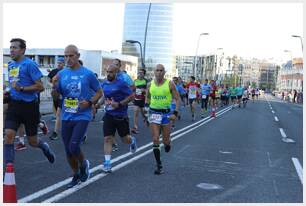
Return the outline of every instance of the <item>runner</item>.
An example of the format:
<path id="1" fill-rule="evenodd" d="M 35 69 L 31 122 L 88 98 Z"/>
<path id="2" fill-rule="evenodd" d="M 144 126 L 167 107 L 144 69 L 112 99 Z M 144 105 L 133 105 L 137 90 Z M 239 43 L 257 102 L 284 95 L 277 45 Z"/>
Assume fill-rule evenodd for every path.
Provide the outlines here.
<path id="1" fill-rule="evenodd" d="M 247 102 L 247 101 L 249 97 L 249 95 L 247 87 L 245 85 L 242 97 L 243 106 L 245 109 Z"/>
<path id="2" fill-rule="evenodd" d="M 210 96 L 211 106 L 211 117 L 216 117 L 216 93 L 218 89 L 216 84 L 214 80 L 211 80 L 210 86 L 211 86 Z"/>
<path id="3" fill-rule="evenodd" d="M 103 166 L 103 172 L 107 173 L 111 172 L 111 157 L 113 138 L 115 136 L 116 130 L 118 133 L 124 143 L 129 144 L 130 152 L 135 153 L 137 148 L 136 142 L 136 138 L 130 135 L 129 120 L 127 112 L 128 108 L 128 103 L 134 99 L 134 94 L 128 85 L 123 81 L 116 78 L 117 70 L 120 68 L 116 65 L 112 64 L 107 68 L 107 79 L 102 84 L 102 88 L 104 93 L 105 103 L 105 108 L 106 112 L 103 118 L 104 124 L 103 123 L 104 141 L 104 148 L 105 160 Z"/>
<path id="4" fill-rule="evenodd" d="M 208 112 L 208 107 L 207 107 L 209 99 L 210 91 L 211 93 L 211 87 L 209 83 L 208 85 L 208 79 L 205 79 L 205 81 L 202 85 L 201 83 L 201 118 L 204 118 L 204 114 L 207 110 Z"/>
<path id="5" fill-rule="evenodd" d="M 256 100 L 258 100 L 258 96 L 260 95 L 259 89 L 257 87 L 255 91 Z"/>
<path id="6" fill-rule="evenodd" d="M 113 60 L 112 63 L 113 64 L 117 66 L 117 71 L 116 69 L 117 74 L 116 78 L 119 80 L 121 80 L 127 83 L 131 90 L 134 91 L 136 89 L 133 81 L 129 75 L 124 71 L 121 70 L 122 65 L 121 60 L 116 58 L 116 59 Z M 113 136 L 112 151 L 117 151 L 119 149 L 116 140 L 115 136 Z"/>
<path id="7" fill-rule="evenodd" d="M 238 85 L 236 88 L 237 99 L 237 103 L 240 109 L 241 105 L 241 101 L 244 90 L 241 85 Z"/>
<path id="8" fill-rule="evenodd" d="M 169 120 L 175 120 L 178 115 L 178 112 L 180 104 L 179 99 L 179 95 L 173 82 L 168 80 L 164 78 L 165 74 L 165 67 L 161 64 L 157 64 L 154 72 L 155 78 L 149 83 L 147 92 L 146 101 L 146 106 L 149 107 L 149 120 L 153 138 L 153 151 L 156 162 L 156 169 L 153 173 L 158 175 L 162 173 L 162 164 L 160 156 L 160 141 L 159 139 L 161 131 L 164 145 L 165 151 L 167 153 L 170 151 L 171 147 Z M 171 115 L 170 112 L 171 102 L 174 97 L 176 106 L 176 108 Z"/>
<path id="9" fill-rule="evenodd" d="M 236 101 L 237 97 L 236 90 L 234 86 L 231 86 L 229 89 L 230 96 L 231 98 L 231 102 L 233 106 L 232 107 L 233 110 L 236 105 Z"/>
<path id="10" fill-rule="evenodd" d="M 190 82 L 188 83 L 186 87 L 187 87 L 188 93 L 188 99 L 190 106 L 192 117 L 192 121 L 195 121 L 195 108 L 196 100 L 198 95 L 198 91 L 199 87 L 197 83 L 195 83 L 195 77 L 193 76 L 190 77 Z"/>
<path id="11" fill-rule="evenodd" d="M 68 189 L 76 185 L 80 182 L 85 182 L 90 177 L 89 166 L 89 161 L 85 158 L 83 153 L 81 150 L 80 145 L 87 129 L 88 125 L 92 118 L 92 105 L 95 104 L 102 95 L 102 91 L 98 81 L 93 72 L 81 65 L 78 60 L 79 60 L 80 54 L 78 48 L 74 45 L 68 45 L 64 50 L 66 66 L 68 67 L 60 71 L 53 79 L 54 92 L 55 96 L 62 95 L 63 101 L 61 117 L 62 117 L 62 137 L 68 162 L 73 172 L 73 177 L 71 181 L 68 185 Z M 92 90 L 96 91 L 94 95 L 90 91 Z"/>
<path id="12" fill-rule="evenodd" d="M 144 120 L 145 120 L 144 112 L 145 96 L 147 85 L 147 81 L 144 77 L 146 73 L 146 70 L 144 69 L 140 69 L 138 73 L 138 77 L 134 82 L 136 89 L 134 103 L 134 126 L 131 130 L 132 133 L 137 134 L 139 133 L 138 126 L 138 115 L 140 111 L 141 113 L 141 114 Z"/>
<path id="13" fill-rule="evenodd" d="M 52 140 L 54 140 L 58 139 L 58 135 L 60 127 L 60 121 L 61 123 L 60 117 L 62 104 L 62 100 L 61 96 L 56 97 L 51 93 L 53 101 L 53 105 L 55 112 L 56 119 L 55 120 L 55 125 L 54 130 L 49 138 Z M 57 61 L 58 65 L 57 68 L 52 70 L 48 75 L 48 76 L 50 83 L 52 83 L 52 79 L 57 73 L 63 69 L 65 65 L 65 61 L 63 57 L 59 57 Z"/>
<path id="14" fill-rule="evenodd" d="M 177 92 L 179 93 L 177 94 L 180 94 L 180 92 L 178 92 L 183 90 L 184 90 L 182 86 L 178 84 L 178 79 L 177 77 L 173 77 L 173 83 L 175 84 Z M 171 106 L 170 113 L 173 114 L 176 108 L 176 100 L 173 98 L 172 97 Z M 175 128 L 175 119 L 171 120 L 170 121 L 171 129 L 174 130 Z M 179 112 L 177 116 L 178 120 L 182 119 L 181 118 L 181 110 L 179 106 Z"/>
<path id="15" fill-rule="evenodd" d="M 255 88 L 252 88 L 251 93 L 252 97 L 252 101 L 254 104 L 255 98 Z"/>
<path id="16" fill-rule="evenodd" d="M 14 163 L 14 141 L 17 130 L 21 124 L 25 124 L 25 131 L 30 145 L 36 148 L 40 148 L 50 163 L 54 163 L 55 157 L 48 144 L 37 137 L 37 126 L 39 122 L 39 115 L 38 93 L 44 90 L 43 84 L 41 80 L 42 76 L 43 76 L 35 62 L 25 56 L 26 47 L 26 43 L 23 39 L 15 38 L 10 41 L 10 55 L 13 60 L 8 63 L 9 83 L 9 98 L 5 121 L 5 131 L 4 154 L 5 164 L 10 163 Z"/>

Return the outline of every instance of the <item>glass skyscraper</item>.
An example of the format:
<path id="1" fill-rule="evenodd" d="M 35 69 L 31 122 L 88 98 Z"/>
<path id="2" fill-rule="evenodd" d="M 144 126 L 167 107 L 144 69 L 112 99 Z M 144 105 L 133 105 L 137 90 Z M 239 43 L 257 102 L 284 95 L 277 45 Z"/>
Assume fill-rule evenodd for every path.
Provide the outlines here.
<path id="1" fill-rule="evenodd" d="M 173 22 L 173 5 L 164 3 L 151 3 L 150 13 L 149 11 L 150 3 L 127 3 L 125 7 L 123 43 L 122 50 L 123 54 L 135 55 L 140 57 L 140 48 L 138 44 L 134 43 L 125 43 L 126 40 L 131 40 L 138 41 L 141 43 L 143 50 L 143 56 L 145 60 L 145 65 L 148 72 L 151 73 L 153 68 L 155 68 L 156 64 L 163 64 L 167 72 L 172 70 L 173 57 L 172 48 Z M 147 28 L 146 41 L 145 40 L 145 34 Z"/>

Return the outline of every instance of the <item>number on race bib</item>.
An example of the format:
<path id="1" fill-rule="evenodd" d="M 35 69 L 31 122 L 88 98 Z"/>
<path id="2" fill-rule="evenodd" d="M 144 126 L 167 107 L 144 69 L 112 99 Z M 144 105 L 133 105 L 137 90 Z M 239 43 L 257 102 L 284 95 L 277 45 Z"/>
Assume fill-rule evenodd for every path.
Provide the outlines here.
<path id="1" fill-rule="evenodd" d="M 72 113 L 77 113 L 78 105 L 78 99 L 65 98 L 64 101 L 65 112 Z"/>
<path id="2" fill-rule="evenodd" d="M 162 118 L 162 114 L 156 114 L 154 113 L 150 115 L 149 120 L 150 122 L 158 124 L 161 124 Z"/>
<path id="3" fill-rule="evenodd" d="M 138 88 L 136 90 L 136 95 L 142 95 L 142 90 Z"/>
<path id="4" fill-rule="evenodd" d="M 202 96 L 203 99 L 206 99 L 206 95 L 204 93 Z"/>

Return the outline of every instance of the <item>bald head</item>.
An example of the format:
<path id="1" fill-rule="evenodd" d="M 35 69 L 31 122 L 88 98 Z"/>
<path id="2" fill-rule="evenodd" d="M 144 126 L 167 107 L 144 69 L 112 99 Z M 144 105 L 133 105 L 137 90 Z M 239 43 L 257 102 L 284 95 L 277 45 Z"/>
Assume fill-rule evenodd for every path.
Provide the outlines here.
<path id="1" fill-rule="evenodd" d="M 157 64 L 155 70 L 154 69 L 155 78 L 158 80 L 162 80 L 164 78 L 165 72 L 165 67 L 161 64 Z"/>
<path id="2" fill-rule="evenodd" d="M 68 45 L 65 49 L 65 53 L 67 51 L 75 52 L 74 53 L 78 54 L 79 53 L 78 48 L 74 45 L 70 44 L 72 45 Z"/>
<path id="3" fill-rule="evenodd" d="M 107 78 L 109 81 L 113 81 L 116 77 L 116 75 L 119 70 L 119 69 L 118 65 L 112 64 L 110 64 L 107 69 L 106 71 L 107 73 Z"/>
<path id="4" fill-rule="evenodd" d="M 74 45 L 68 45 L 65 49 L 64 53 L 65 55 L 65 60 L 66 64 L 69 68 L 74 69 L 79 68 L 81 66 L 79 62 L 79 58 L 80 56 L 78 48 Z"/>

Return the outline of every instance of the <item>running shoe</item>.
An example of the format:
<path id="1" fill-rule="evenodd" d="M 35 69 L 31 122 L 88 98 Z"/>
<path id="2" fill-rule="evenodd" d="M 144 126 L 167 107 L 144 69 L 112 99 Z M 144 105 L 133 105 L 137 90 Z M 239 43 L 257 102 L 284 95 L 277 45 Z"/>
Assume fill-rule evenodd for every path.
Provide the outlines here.
<path id="1" fill-rule="evenodd" d="M 87 141 L 87 137 L 88 139 L 87 135 L 84 135 L 84 136 L 82 140 L 82 144 L 85 144 Z"/>
<path id="2" fill-rule="evenodd" d="M 118 144 L 112 144 L 112 150 L 113 152 L 118 151 L 119 147 L 118 149 Z"/>
<path id="3" fill-rule="evenodd" d="M 135 153 L 137 149 L 136 138 L 135 137 L 131 137 L 132 141 L 132 142 L 129 146 L 130 151 L 131 153 Z"/>
<path id="4" fill-rule="evenodd" d="M 46 122 L 44 120 L 40 120 L 39 126 L 45 136 L 48 132 L 48 128 Z"/>
<path id="5" fill-rule="evenodd" d="M 111 162 L 109 161 L 104 161 L 102 171 L 103 169 L 103 172 L 107 173 L 111 173 L 112 172 L 111 168 L 112 170 Z"/>
<path id="6" fill-rule="evenodd" d="M 49 146 L 45 141 L 42 145 L 43 149 L 42 149 L 44 154 L 47 158 L 50 163 L 54 163 L 55 159 L 55 155 L 51 150 L 49 147 Z"/>
<path id="7" fill-rule="evenodd" d="M 166 153 L 168 153 L 170 151 L 171 147 L 171 145 L 165 145 L 165 147 L 164 148 Z"/>
<path id="8" fill-rule="evenodd" d="M 78 173 L 74 174 L 74 175 L 71 181 L 67 186 L 67 188 L 71 188 L 78 184 L 80 181 L 80 177 L 79 173 Z"/>
<path id="9" fill-rule="evenodd" d="M 88 160 L 84 160 L 82 166 L 80 168 L 80 179 L 83 183 L 84 182 L 89 179 L 90 176 L 89 167 L 90 164 Z"/>
<path id="10" fill-rule="evenodd" d="M 17 151 L 20 151 L 26 149 L 27 148 L 25 144 L 22 144 L 20 141 L 15 147 L 16 152 Z"/>
<path id="11" fill-rule="evenodd" d="M 54 130 L 51 135 L 50 137 L 49 135 L 49 139 L 52 140 L 57 140 L 58 138 L 58 136 L 56 132 Z"/>
<path id="12" fill-rule="evenodd" d="M 131 132 L 135 134 L 138 134 L 139 132 L 139 130 L 134 127 L 134 128 L 131 129 Z"/>
<path id="13" fill-rule="evenodd" d="M 158 164 L 157 163 L 156 168 L 154 172 L 155 175 L 159 175 L 163 173 L 162 167 L 163 169 L 162 164 Z"/>

